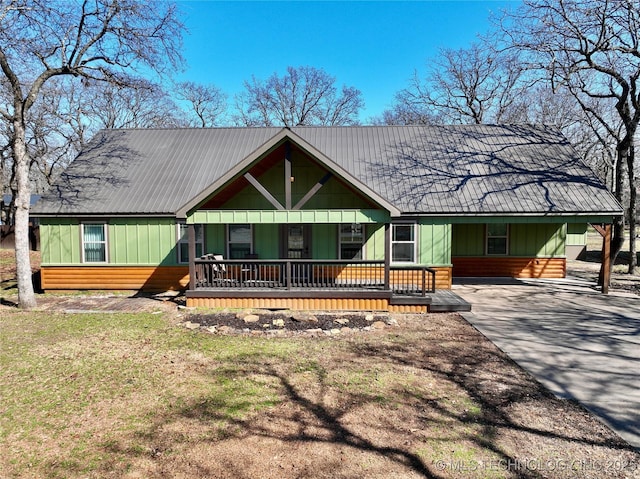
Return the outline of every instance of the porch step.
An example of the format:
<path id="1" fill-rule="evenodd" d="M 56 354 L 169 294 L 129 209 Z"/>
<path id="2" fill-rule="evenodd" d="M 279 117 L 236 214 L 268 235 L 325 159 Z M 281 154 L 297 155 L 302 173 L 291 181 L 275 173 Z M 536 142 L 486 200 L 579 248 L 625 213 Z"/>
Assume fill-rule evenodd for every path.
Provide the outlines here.
<path id="1" fill-rule="evenodd" d="M 471 311 L 471 304 L 450 290 L 436 290 L 436 292 L 431 294 L 432 300 L 429 306 L 430 312 L 467 312 Z"/>

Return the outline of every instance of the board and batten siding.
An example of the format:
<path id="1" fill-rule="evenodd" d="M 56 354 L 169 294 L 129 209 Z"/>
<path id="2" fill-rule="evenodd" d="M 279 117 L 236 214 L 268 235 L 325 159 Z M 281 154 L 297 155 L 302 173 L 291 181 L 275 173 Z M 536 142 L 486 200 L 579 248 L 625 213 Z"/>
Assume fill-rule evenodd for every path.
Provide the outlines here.
<path id="1" fill-rule="evenodd" d="M 530 257 L 564 257 L 566 240 L 566 224 L 524 223 L 522 224 L 510 224 L 509 233 L 509 256 Z M 486 224 L 454 224 L 452 238 L 452 253 L 453 257 L 468 256 L 485 256 Z"/>
<path id="2" fill-rule="evenodd" d="M 40 225 L 41 247 L 41 261 L 42 265 L 55 264 L 81 264 L 80 225 L 77 219 L 65 218 L 58 218 L 54 220 L 46 218 L 40 218 Z"/>
<path id="3" fill-rule="evenodd" d="M 176 243 L 177 229 L 175 220 L 168 218 L 113 218 L 108 221 L 107 236 L 109 265 L 136 265 L 173 266 L 177 265 L 177 258 Z M 59 218 L 55 219 L 41 218 L 42 254 L 42 265 L 67 265 L 82 264 L 81 243 L 81 222 L 77 219 Z M 87 219 L 86 223 L 94 222 Z"/>

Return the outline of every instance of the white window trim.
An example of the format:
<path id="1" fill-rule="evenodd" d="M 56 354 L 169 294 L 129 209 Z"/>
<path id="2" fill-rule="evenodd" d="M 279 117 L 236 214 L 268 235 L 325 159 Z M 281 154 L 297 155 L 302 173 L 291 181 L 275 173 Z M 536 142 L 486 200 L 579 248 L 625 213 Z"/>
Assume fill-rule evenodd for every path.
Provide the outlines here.
<path id="1" fill-rule="evenodd" d="M 109 246 L 108 229 L 106 221 L 87 221 L 81 223 L 81 239 L 81 257 L 82 263 L 93 264 L 105 264 L 109 263 Z M 85 235 L 84 233 L 85 225 L 101 225 L 103 228 L 104 236 L 105 240 L 100 243 L 104 243 L 105 253 L 105 261 L 87 261 L 85 253 Z"/>
<path id="2" fill-rule="evenodd" d="M 230 243 L 231 245 L 230 236 L 230 227 L 235 225 L 229 224 L 226 227 L 225 250 L 226 254 L 226 258 L 231 258 L 230 249 Z M 250 231 L 250 243 L 249 241 L 250 249 L 250 254 L 254 254 L 254 225 L 252 224 L 243 223 L 243 225 L 248 224 Z"/>
<path id="3" fill-rule="evenodd" d="M 188 245 L 188 224 L 184 222 L 179 222 L 176 224 L 177 238 L 176 244 L 177 248 L 177 260 L 178 264 L 189 264 L 188 258 L 185 262 L 182 257 L 182 250 L 181 245 L 184 244 Z M 202 230 L 201 238 L 199 241 L 196 234 L 196 248 L 199 243 L 200 244 L 202 253 L 204 254 L 204 246 L 205 242 L 204 233 L 204 225 L 193 225 L 195 227 L 199 226 Z M 184 226 L 187 233 L 187 237 L 182 240 L 181 229 Z"/>
<path id="4" fill-rule="evenodd" d="M 485 256 L 509 256 L 509 246 L 510 228 L 510 224 L 506 223 L 506 235 L 494 236 L 489 236 L 489 224 L 485 224 Z M 489 253 L 489 238 L 505 238 L 505 253 Z"/>
<path id="5" fill-rule="evenodd" d="M 400 265 L 405 264 L 418 264 L 418 234 L 419 228 L 417 228 L 417 223 L 391 223 L 391 239 L 390 252 L 391 256 L 390 261 L 391 264 Z M 405 244 L 407 243 L 413 243 L 413 261 L 393 261 L 393 244 Z M 395 226 L 411 226 L 413 230 L 413 241 L 393 241 L 394 234 L 393 236 L 394 231 L 393 230 Z"/>
<path id="6" fill-rule="evenodd" d="M 362 229 L 362 239 L 360 243 L 359 242 L 361 253 L 361 260 L 366 260 L 366 224 L 359 223 Z M 342 260 L 342 243 L 343 245 L 341 234 L 340 227 L 346 224 L 341 222 L 338 226 L 337 236 L 338 234 L 338 259 Z M 359 244 L 354 242 L 343 243 L 346 244 Z"/>

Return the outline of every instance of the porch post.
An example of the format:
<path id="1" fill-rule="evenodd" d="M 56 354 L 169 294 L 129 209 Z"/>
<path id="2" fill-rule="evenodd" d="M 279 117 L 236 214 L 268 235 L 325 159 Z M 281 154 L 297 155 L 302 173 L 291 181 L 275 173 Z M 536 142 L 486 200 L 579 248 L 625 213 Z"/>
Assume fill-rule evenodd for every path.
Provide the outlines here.
<path id="1" fill-rule="evenodd" d="M 189 289 L 194 290 L 196 286 L 195 261 L 196 252 L 195 235 L 195 224 L 188 224 L 187 228 L 188 232 L 188 245 L 189 267 Z"/>
<path id="2" fill-rule="evenodd" d="M 384 286 L 385 290 L 390 290 L 390 274 L 391 252 L 391 223 L 385 223 L 385 227 L 384 262 Z"/>

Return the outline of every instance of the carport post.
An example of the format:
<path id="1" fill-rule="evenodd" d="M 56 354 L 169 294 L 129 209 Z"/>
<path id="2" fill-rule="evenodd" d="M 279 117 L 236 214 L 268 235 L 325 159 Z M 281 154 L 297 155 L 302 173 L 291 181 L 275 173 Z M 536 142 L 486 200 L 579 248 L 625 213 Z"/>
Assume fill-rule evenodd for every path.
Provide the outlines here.
<path id="1" fill-rule="evenodd" d="M 611 231 L 612 227 L 611 224 L 605 224 L 604 227 L 603 244 L 602 253 L 603 275 L 602 294 L 608 294 L 611 276 L 611 257 L 610 253 L 611 243 Z"/>
<path id="2" fill-rule="evenodd" d="M 611 238 L 612 224 L 607 224 L 601 225 L 595 224 L 591 224 L 603 238 L 603 243 L 601 255 L 602 273 L 602 293 L 608 295 L 611 277 Z"/>

